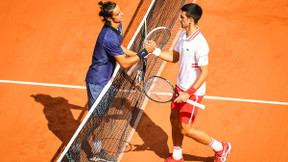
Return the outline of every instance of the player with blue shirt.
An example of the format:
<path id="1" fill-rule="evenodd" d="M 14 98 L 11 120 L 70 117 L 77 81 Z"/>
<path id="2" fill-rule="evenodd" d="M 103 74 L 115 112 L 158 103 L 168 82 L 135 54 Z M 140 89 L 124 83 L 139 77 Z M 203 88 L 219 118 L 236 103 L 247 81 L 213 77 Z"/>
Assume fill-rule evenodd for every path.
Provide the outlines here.
<path id="1" fill-rule="evenodd" d="M 122 30 L 123 12 L 121 12 L 120 7 L 114 2 L 109 1 L 104 3 L 99 1 L 101 8 L 99 15 L 102 16 L 105 23 L 99 35 L 94 49 L 91 66 L 90 66 L 86 76 L 86 80 L 88 91 L 93 85 L 93 89 L 97 88 L 99 94 L 95 95 L 92 91 L 94 100 L 96 100 L 101 91 L 110 79 L 113 73 L 116 66 L 117 61 L 123 69 L 130 67 L 142 59 L 155 49 L 155 45 L 146 46 L 143 50 L 138 53 L 136 53 L 123 47 L 121 44 L 122 42 L 123 32 Z M 90 101 L 89 108 L 92 106 L 93 102 Z"/>
<path id="2" fill-rule="evenodd" d="M 109 1 L 103 3 L 102 0 L 99 4 L 101 9 L 99 16 L 103 17 L 103 22 L 105 23 L 98 37 L 94 50 L 92 58 L 92 63 L 89 68 L 85 79 L 87 88 L 88 100 L 88 109 L 90 109 L 105 86 L 111 78 L 117 63 L 118 62 L 123 69 L 130 67 L 145 57 L 150 53 L 155 50 L 155 44 L 146 44 L 144 49 L 137 53 L 127 49 L 121 45 L 123 37 L 122 25 L 123 17 L 123 13 L 120 8 L 116 3 Z M 92 145 L 92 153 L 95 154 L 103 151 L 101 145 L 101 140 L 97 140 L 94 134 Z M 98 115 L 96 116 L 103 117 L 108 110 L 97 110 L 98 106 L 96 109 L 96 114 L 93 113 L 93 116 Z M 89 159 L 91 160 L 98 161 L 100 157 L 95 157 L 95 156 Z"/>

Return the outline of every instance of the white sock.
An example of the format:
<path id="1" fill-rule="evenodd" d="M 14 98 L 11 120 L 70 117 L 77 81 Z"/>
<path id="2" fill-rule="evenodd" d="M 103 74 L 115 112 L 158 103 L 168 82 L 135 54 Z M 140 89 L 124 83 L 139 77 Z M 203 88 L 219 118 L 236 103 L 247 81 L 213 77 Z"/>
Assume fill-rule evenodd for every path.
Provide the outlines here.
<path id="1" fill-rule="evenodd" d="M 223 148 L 223 147 L 222 143 L 212 138 L 212 140 L 210 144 L 209 145 L 213 150 L 217 151 L 217 152 L 222 150 Z"/>
<path id="2" fill-rule="evenodd" d="M 173 155 L 172 155 L 175 160 L 178 160 L 182 158 L 182 147 L 180 146 L 174 146 L 173 149 Z"/>
<path id="3" fill-rule="evenodd" d="M 102 148 L 102 144 L 101 140 L 97 140 L 97 141 L 92 140 L 92 152 L 95 154 L 100 152 Z"/>

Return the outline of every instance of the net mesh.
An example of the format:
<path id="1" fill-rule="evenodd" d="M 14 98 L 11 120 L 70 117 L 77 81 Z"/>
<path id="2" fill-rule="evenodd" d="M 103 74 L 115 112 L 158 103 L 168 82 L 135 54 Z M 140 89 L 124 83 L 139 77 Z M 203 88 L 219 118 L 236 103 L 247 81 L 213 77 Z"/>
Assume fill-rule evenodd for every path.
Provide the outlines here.
<path id="1" fill-rule="evenodd" d="M 128 69 L 124 69 L 120 68 L 111 86 L 107 91 L 91 115 L 87 119 L 86 123 L 77 135 L 67 152 L 64 152 L 65 156 L 59 161 L 89 161 L 89 158 L 94 158 L 95 161 L 98 158 L 103 158 L 109 161 L 117 161 L 120 154 L 124 151 L 130 136 L 132 129 L 136 129 L 138 123 L 143 111 L 141 108 L 145 95 L 143 92 L 143 83 L 135 79 L 137 74 L 137 69 L 133 71 L 131 75 L 127 75 Z M 185 2 L 184 0 L 156 0 L 146 19 L 146 27 L 148 32 L 157 27 L 164 26 L 171 30 L 177 20 L 179 14 L 179 10 Z M 147 66 L 145 79 L 152 75 L 156 75 L 163 61 L 157 58 L 153 55 L 149 55 L 147 61 Z M 134 52 L 140 51 L 143 47 L 143 42 L 145 33 L 144 24 L 130 48 Z M 128 32 L 133 32 L 133 24 L 139 23 L 143 18 L 143 16 L 138 17 L 138 11 L 135 13 L 137 16 L 133 18 L 129 26 Z M 130 39 L 126 32 L 124 40 Z M 139 7 L 147 2 L 145 1 L 141 1 Z M 167 50 L 169 46 L 169 42 L 163 49 Z M 139 25 L 134 26 L 135 30 Z M 149 6 L 151 1 L 149 1 Z"/>

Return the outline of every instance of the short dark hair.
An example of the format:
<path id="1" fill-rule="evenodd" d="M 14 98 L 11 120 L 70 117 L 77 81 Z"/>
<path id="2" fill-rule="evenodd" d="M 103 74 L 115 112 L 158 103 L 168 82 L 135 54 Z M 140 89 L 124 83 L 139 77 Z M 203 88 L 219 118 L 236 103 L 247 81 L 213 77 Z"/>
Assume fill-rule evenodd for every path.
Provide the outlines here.
<path id="1" fill-rule="evenodd" d="M 109 21 L 108 18 L 112 18 L 113 14 L 113 11 L 116 6 L 116 3 L 109 1 L 103 3 L 101 0 L 98 4 L 100 5 L 101 12 L 100 10 L 99 15 L 99 16 L 103 17 L 103 20 L 101 21 L 105 22 L 106 25 L 111 25 L 110 19 Z"/>
<path id="2" fill-rule="evenodd" d="M 181 9 L 181 11 L 185 11 L 186 12 L 186 16 L 189 18 L 193 18 L 195 24 L 197 24 L 200 19 L 202 15 L 202 10 L 200 6 L 195 3 L 188 3 L 190 4 L 185 4 Z"/>

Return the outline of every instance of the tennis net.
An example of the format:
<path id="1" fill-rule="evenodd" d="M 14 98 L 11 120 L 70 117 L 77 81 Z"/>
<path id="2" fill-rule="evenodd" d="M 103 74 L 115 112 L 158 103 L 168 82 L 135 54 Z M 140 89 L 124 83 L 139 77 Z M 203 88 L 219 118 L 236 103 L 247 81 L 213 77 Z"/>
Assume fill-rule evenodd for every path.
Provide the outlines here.
<path id="1" fill-rule="evenodd" d="M 78 128 L 70 141 L 60 156 L 58 161 L 88 161 L 95 153 L 96 149 L 98 153 L 96 158 L 104 158 L 108 161 L 119 161 L 121 153 L 124 151 L 127 144 L 132 136 L 133 132 L 136 128 L 144 110 L 142 108 L 145 96 L 143 92 L 143 82 L 136 80 L 137 70 L 133 70 L 128 76 L 127 72 L 132 69 L 123 69 L 118 65 L 115 70 L 111 80 L 107 84 Z M 146 14 L 139 17 L 137 12 L 130 25 L 129 32 L 137 32 L 133 36 L 128 46 L 128 48 L 136 52 L 141 50 L 143 41 L 146 33 L 159 26 L 165 26 L 171 30 L 177 20 L 181 6 L 185 3 L 185 0 L 155 0 L 149 1 L 148 8 L 146 1 L 141 1 L 138 7 L 145 6 L 147 10 Z M 163 61 L 152 55 L 148 55 L 147 66 L 145 78 L 157 74 Z M 92 138 L 96 138 L 101 144 L 92 144 Z M 126 33 L 124 37 L 124 41 L 130 39 L 128 34 Z M 167 50 L 169 46 L 169 41 L 163 49 Z"/>

